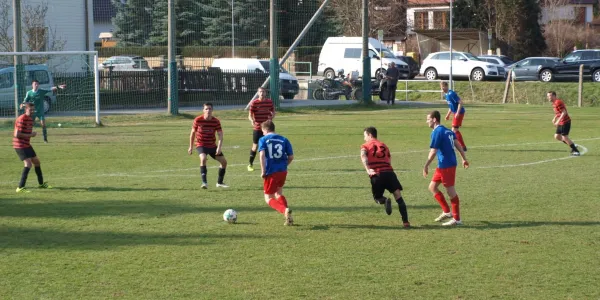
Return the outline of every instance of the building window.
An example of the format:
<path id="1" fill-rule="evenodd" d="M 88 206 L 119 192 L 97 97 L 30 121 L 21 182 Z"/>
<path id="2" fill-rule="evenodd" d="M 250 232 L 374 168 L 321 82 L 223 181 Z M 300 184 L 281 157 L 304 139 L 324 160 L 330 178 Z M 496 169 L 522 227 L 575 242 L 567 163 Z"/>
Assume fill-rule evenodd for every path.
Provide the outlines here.
<path id="1" fill-rule="evenodd" d="M 448 12 L 446 11 L 434 11 L 433 17 L 434 19 L 434 29 L 447 29 L 448 25 L 447 24 L 449 20 L 448 19 Z"/>
<path id="2" fill-rule="evenodd" d="M 417 11 L 415 12 L 414 13 L 414 28 L 423 30 L 424 29 L 429 29 L 428 11 Z"/>

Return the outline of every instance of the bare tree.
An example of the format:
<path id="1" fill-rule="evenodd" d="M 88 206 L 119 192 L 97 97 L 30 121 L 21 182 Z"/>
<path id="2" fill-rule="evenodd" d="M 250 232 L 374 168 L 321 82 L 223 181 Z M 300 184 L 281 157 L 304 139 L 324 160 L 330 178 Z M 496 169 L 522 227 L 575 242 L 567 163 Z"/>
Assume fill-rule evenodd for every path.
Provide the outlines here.
<path id="1" fill-rule="evenodd" d="M 9 33 L 12 26 L 12 6 L 8 0 L 0 0 L 0 52 L 13 52 L 13 37 Z"/>
<path id="2" fill-rule="evenodd" d="M 541 2 L 545 15 L 545 19 L 543 20 L 546 24 L 545 26 L 544 35 L 548 45 L 547 54 L 550 55 L 560 57 L 566 52 L 570 51 L 576 44 L 580 34 L 575 22 L 575 16 L 574 8 L 567 5 L 571 2 L 568 0 L 544 0 Z"/>
<path id="3" fill-rule="evenodd" d="M 377 30 L 383 30 L 385 36 L 403 37 L 406 33 L 406 14 L 407 0 L 387 1 L 378 0 L 376 1 L 369 1 L 369 36 L 373 37 L 377 35 Z M 355 0 L 332 0 L 329 5 L 335 13 L 342 27 L 342 34 L 348 36 L 362 36 L 362 6 Z"/>
<path id="4" fill-rule="evenodd" d="M 56 34 L 56 27 L 46 26 L 46 22 L 48 9 L 48 2 L 42 2 L 36 5 L 27 4 L 23 6 L 22 13 L 22 28 L 24 36 L 26 51 L 62 51 L 66 44 L 66 40 Z M 13 45 L 12 24 L 13 26 L 12 14 L 13 8 L 10 0 L 0 0 L 0 51 L 4 51 L 9 52 L 13 51 Z"/>

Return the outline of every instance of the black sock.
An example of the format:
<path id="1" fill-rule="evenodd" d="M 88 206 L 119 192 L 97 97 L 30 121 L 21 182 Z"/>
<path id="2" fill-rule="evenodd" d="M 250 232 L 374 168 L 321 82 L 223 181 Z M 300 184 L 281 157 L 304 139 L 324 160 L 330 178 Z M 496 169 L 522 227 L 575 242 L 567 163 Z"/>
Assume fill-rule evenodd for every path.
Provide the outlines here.
<path id="1" fill-rule="evenodd" d="M 224 168 L 219 168 L 218 175 L 218 179 L 217 183 L 222 184 L 223 184 L 224 177 L 226 172 L 226 169 Z"/>
<path id="2" fill-rule="evenodd" d="M 24 167 L 22 173 L 19 185 L 19 188 L 23 188 L 25 186 L 30 168 Z"/>
<path id="3" fill-rule="evenodd" d="M 47 139 L 47 131 L 46 127 L 42 127 L 44 128 L 42 129 L 44 141 L 48 140 Z"/>
<path id="4" fill-rule="evenodd" d="M 402 197 L 401 197 L 396 200 L 396 201 L 399 207 L 399 209 L 402 219 L 403 223 L 405 223 L 409 222 L 408 220 L 408 216 L 407 209 L 406 205 Z"/>
<path id="5" fill-rule="evenodd" d="M 35 166 L 35 172 L 37 176 L 38 180 L 38 182 L 40 185 L 44 183 L 43 178 L 41 167 L 42 166 Z"/>
<path id="6" fill-rule="evenodd" d="M 573 151 L 579 152 L 578 151 L 578 150 L 575 145 L 574 143 L 573 143 L 569 145 Z"/>
<path id="7" fill-rule="evenodd" d="M 251 165 L 253 165 L 254 159 L 255 161 L 256 153 L 258 152 L 250 150 L 249 163 Z"/>
<path id="8" fill-rule="evenodd" d="M 201 178 L 203 183 L 207 183 L 207 170 L 206 166 L 201 166 L 200 168 Z"/>

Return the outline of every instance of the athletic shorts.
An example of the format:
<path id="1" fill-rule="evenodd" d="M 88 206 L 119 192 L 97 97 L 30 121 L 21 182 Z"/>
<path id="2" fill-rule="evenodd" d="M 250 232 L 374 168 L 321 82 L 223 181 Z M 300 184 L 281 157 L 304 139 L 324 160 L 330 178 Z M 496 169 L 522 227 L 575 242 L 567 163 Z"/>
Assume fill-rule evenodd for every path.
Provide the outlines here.
<path id="1" fill-rule="evenodd" d="M 452 167 L 446 168 L 436 168 L 435 172 L 432 178 L 432 182 L 440 182 L 446 187 L 451 187 L 455 185 L 456 166 Z"/>
<path id="2" fill-rule="evenodd" d="M 200 146 L 196 148 L 196 149 L 199 155 L 203 153 L 209 155 L 211 158 L 216 159 L 216 156 L 220 156 L 218 157 L 224 156 L 223 152 L 219 153 L 221 154 L 216 155 L 216 151 L 217 149 L 216 147 L 212 148 L 204 147 Z"/>
<path id="3" fill-rule="evenodd" d="M 267 175 L 264 179 L 263 177 L 263 182 L 264 194 L 272 194 L 276 193 L 279 189 L 280 188 L 284 186 L 286 180 L 287 172 L 288 171 L 283 171 L 281 172 L 277 172 Z"/>
<path id="4" fill-rule="evenodd" d="M 454 114 L 453 120 L 452 123 L 452 127 L 456 127 L 457 128 L 463 125 L 462 124 L 462 123 L 465 113 L 464 113 L 457 115 L 458 114 Z"/>
<path id="5" fill-rule="evenodd" d="M 568 136 L 570 131 L 571 126 L 571 122 L 570 121 L 562 125 L 558 125 L 556 128 L 556 132 L 554 133 L 559 134 L 564 136 Z"/>
<path id="6" fill-rule="evenodd" d="M 253 144 L 258 144 L 260 138 L 264 136 L 262 130 L 258 129 L 260 130 L 253 130 Z"/>
<path id="7" fill-rule="evenodd" d="M 370 177 L 371 184 L 373 197 L 375 199 L 379 199 L 383 197 L 385 190 L 388 190 L 391 194 L 397 190 L 403 191 L 403 188 L 396 175 L 392 170 L 391 172 L 382 172 L 377 175 Z"/>
<path id="8" fill-rule="evenodd" d="M 29 158 L 33 158 L 37 156 L 33 148 L 31 147 L 27 147 L 29 148 L 15 148 L 15 150 L 21 161 L 23 161 Z"/>

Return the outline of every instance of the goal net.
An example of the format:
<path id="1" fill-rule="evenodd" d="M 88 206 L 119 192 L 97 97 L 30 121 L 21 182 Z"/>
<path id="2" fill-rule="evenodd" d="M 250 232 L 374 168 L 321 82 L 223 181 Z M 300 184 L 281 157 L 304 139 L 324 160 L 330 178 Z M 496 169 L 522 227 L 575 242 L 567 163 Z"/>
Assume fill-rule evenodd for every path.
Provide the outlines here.
<path id="1" fill-rule="evenodd" d="M 0 117 L 14 117 L 22 113 L 18 106 L 23 102 L 27 92 L 32 89 L 32 82 L 36 79 L 39 83 L 39 90 L 50 91 L 44 95 L 43 108 L 47 116 L 88 116 L 93 117 L 96 124 L 100 124 L 99 113 L 99 89 L 97 51 L 61 51 L 59 52 L 0 52 Z M 53 92 L 53 87 L 64 87 L 60 88 Z"/>

